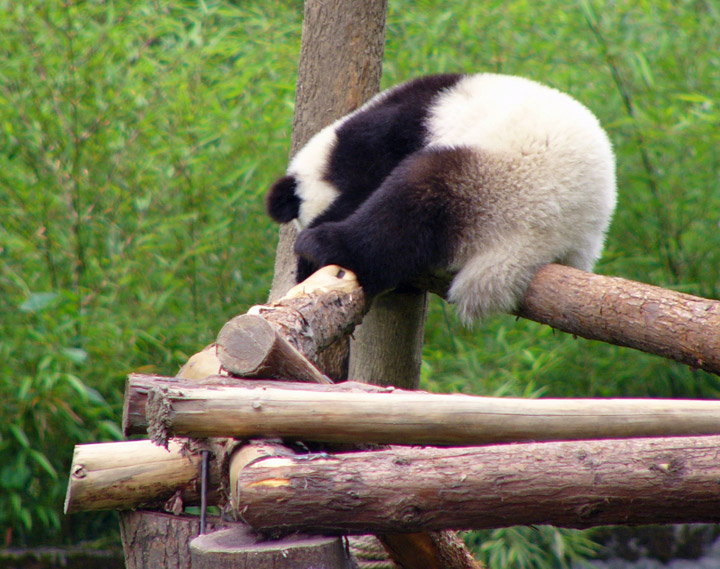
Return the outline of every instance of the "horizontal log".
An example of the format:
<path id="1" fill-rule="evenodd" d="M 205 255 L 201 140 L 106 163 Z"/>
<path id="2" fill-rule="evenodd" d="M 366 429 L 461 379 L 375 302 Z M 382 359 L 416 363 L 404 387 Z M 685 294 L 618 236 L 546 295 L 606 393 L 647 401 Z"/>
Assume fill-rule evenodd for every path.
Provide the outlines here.
<path id="1" fill-rule="evenodd" d="M 720 523 L 720 436 L 704 437 L 557 442 L 446 449 L 397 447 L 390 450 L 348 454 L 271 458 L 251 463 L 230 482 L 244 520 L 257 530 L 279 535 L 297 531 L 327 535 L 494 528 L 516 525 L 543 524 L 579 528 L 611 524 Z"/>
<path id="2" fill-rule="evenodd" d="M 166 429 L 168 434 L 197 437 L 277 437 L 328 442 L 457 445 L 487 444 L 496 442 L 720 434 L 720 401 L 633 399 L 534 399 L 480 397 L 459 394 L 442 395 L 385 388 L 368 390 L 339 385 L 287 388 L 287 384 L 277 382 L 254 387 L 250 381 L 241 386 L 206 386 L 154 377 L 130 376 L 126 393 L 152 390 L 156 395 L 155 406 L 162 411 L 157 419 L 148 411 L 148 422 L 159 430 Z M 125 430 L 134 430 L 134 425 L 125 425 Z M 138 419 L 133 415 L 123 421 Z"/>
<path id="3" fill-rule="evenodd" d="M 556 264 L 550 264 L 540 268 L 533 277 L 517 315 L 577 336 L 632 348 L 674 360 L 716 374 L 720 374 L 720 301 L 702 298 L 622 278 L 599 275 Z M 344 282 L 328 296 L 321 287 L 316 290 L 313 302 L 331 308 L 339 303 L 354 308 L 346 312 L 349 329 L 337 323 L 333 329 L 338 332 L 350 330 L 366 310 L 364 297 L 355 296 L 361 289 L 349 271 L 343 275 Z M 415 284 L 445 297 L 451 274 L 420 280 Z M 293 335 L 312 345 L 314 336 L 303 333 L 303 327 L 299 319 Z M 328 267 L 320 270 L 331 269 L 329 279 L 337 267 Z M 302 299 L 302 289 L 294 292 Z M 296 325 L 288 322 L 289 330 Z"/>
<path id="4" fill-rule="evenodd" d="M 720 374 L 720 302 L 625 279 L 593 274 L 552 263 L 539 269 L 531 282 L 517 315 L 545 324 L 562 331 L 586 338 L 632 348 L 674 360 L 716 374 Z"/>
<path id="5" fill-rule="evenodd" d="M 124 436 L 146 433 L 148 428 L 146 413 L 146 407 L 149 393 L 153 390 L 170 388 L 183 389 L 195 389 L 202 386 L 212 389 L 220 386 L 235 387 L 243 387 L 247 389 L 268 388 L 277 388 L 289 390 L 318 391 L 328 390 L 329 385 L 288 381 L 284 382 L 275 380 L 251 379 L 247 380 L 223 375 L 213 375 L 189 381 L 182 376 L 170 377 L 142 374 L 130 374 L 126 382 L 122 422 Z M 333 385 L 332 390 L 340 392 L 387 392 L 387 388 L 356 382 L 349 381 Z"/>
<path id="6" fill-rule="evenodd" d="M 183 444 L 178 441 L 170 441 L 168 450 L 153 444 L 147 440 L 76 445 L 74 452 L 65 502 L 65 514 L 88 510 L 127 509 L 141 507 L 162 506 L 175 496 L 179 504 L 191 505 L 199 502 L 200 455 L 183 451 Z M 211 475 L 214 489 L 219 483 L 219 471 L 211 468 Z M 168 504 L 169 509 L 173 509 L 174 505 Z"/>

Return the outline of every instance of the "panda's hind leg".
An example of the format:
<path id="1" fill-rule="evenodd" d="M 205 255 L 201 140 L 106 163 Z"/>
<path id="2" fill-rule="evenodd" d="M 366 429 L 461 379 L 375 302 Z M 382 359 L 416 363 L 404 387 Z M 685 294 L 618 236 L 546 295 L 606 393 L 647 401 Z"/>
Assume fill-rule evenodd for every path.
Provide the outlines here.
<path id="1" fill-rule="evenodd" d="M 448 300 L 456 305 L 458 313 L 465 325 L 480 320 L 497 313 L 512 313 L 517 309 L 536 270 L 547 261 L 535 248 L 531 240 L 523 243 L 521 239 L 505 239 L 502 243 L 488 244 L 479 252 L 466 261 L 455 276 L 448 292 Z"/>
<path id="2" fill-rule="evenodd" d="M 295 251 L 300 256 L 310 260 L 318 266 L 337 264 L 353 271 L 367 294 L 371 296 L 409 282 L 432 269 L 446 267 L 452 253 L 463 206 L 457 198 L 455 189 L 458 181 L 467 177 L 463 169 L 468 167 L 473 159 L 471 151 L 460 148 L 437 148 L 418 151 L 401 162 L 376 191 L 352 214 L 341 221 L 325 222 L 301 232 L 296 243 Z"/>

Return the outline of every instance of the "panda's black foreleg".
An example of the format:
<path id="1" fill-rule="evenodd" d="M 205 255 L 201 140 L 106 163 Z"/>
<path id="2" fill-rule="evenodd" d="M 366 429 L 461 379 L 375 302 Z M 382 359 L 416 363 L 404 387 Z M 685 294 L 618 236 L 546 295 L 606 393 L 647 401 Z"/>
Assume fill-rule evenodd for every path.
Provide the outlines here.
<path id="1" fill-rule="evenodd" d="M 454 191 L 456 176 L 462 162 L 470 157 L 461 149 L 436 149 L 417 152 L 402 162 L 373 194 L 352 214 L 341 221 L 320 223 L 317 227 L 302 230 L 296 242 L 295 251 L 306 263 L 306 267 L 336 264 L 353 271 L 367 294 L 373 296 L 404 284 L 433 269 L 447 266 L 453 250 L 453 236 L 458 235 L 458 225 L 462 204 Z"/>
<path id="2" fill-rule="evenodd" d="M 302 282 L 315 272 L 322 266 L 302 256 L 298 258 L 296 272 L 296 282 Z"/>

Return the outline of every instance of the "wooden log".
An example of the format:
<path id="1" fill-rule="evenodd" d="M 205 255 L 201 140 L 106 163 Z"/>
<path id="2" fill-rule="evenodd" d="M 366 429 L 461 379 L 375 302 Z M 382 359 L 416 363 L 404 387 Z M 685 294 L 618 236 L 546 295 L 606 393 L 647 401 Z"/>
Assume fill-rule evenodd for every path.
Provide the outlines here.
<path id="1" fill-rule="evenodd" d="M 319 567 L 337 569 L 351 569 L 355 566 L 351 562 L 341 539 L 334 537 L 312 536 L 292 536 L 270 541 L 261 539 L 247 527 L 235 525 L 232 527 L 196 537 L 190 542 L 191 565 L 192 569 L 235 569 L 245 567 L 255 569 L 315 569 Z"/>
<path id="2" fill-rule="evenodd" d="M 149 393 L 154 389 L 160 389 L 171 387 L 179 389 L 205 387 L 211 388 L 224 386 L 251 389 L 264 388 L 297 389 L 307 391 L 320 391 L 328 389 L 329 385 L 288 381 L 253 379 L 247 380 L 224 375 L 213 375 L 187 382 L 186 378 L 139 374 L 130 374 L 126 382 L 122 420 L 123 434 L 127 436 L 146 433 L 148 427 L 146 413 L 146 407 Z M 332 391 L 343 392 L 386 392 L 387 388 L 351 381 L 336 384 L 332 384 Z"/>
<path id="3" fill-rule="evenodd" d="M 170 510 L 182 510 L 182 505 L 191 505 L 199 503 L 200 456 L 189 451 L 183 453 L 184 445 L 176 441 L 170 441 L 168 449 L 162 448 L 147 440 L 79 445 L 75 446 L 64 510 L 66 514 L 80 511 L 145 507 L 165 507 Z M 216 489 L 220 481 L 220 474 L 217 468 L 211 468 L 211 488 Z M 209 499 L 216 503 L 217 497 L 213 489 Z"/>
<path id="4" fill-rule="evenodd" d="M 354 332 L 351 345 L 348 377 L 354 380 L 386 386 L 390 385 L 405 389 L 415 389 L 419 387 L 424 330 L 428 304 L 428 294 L 423 291 L 387 293 L 373 300 L 372 308 Z"/>
<path id="5" fill-rule="evenodd" d="M 433 533 L 391 534 L 377 536 L 380 543 L 400 566 L 404 568 L 421 567 L 425 569 L 480 569 L 481 565 L 476 562 L 459 537 L 452 532 L 431 532 Z M 275 443 L 262 444 L 256 441 L 235 450 L 229 461 L 229 480 L 237 485 L 230 488 L 229 507 L 242 516 L 245 508 L 242 502 L 242 490 L 237 484 L 244 469 L 264 459 L 290 457 L 294 455 L 287 448 Z M 356 553 L 355 548 L 351 541 L 351 549 Z"/>
<path id="6" fill-rule="evenodd" d="M 217 355 L 217 346 L 212 344 L 190 357 L 177 374 L 177 377 L 181 377 L 186 379 L 201 380 L 209 376 L 220 375 L 229 375 L 223 368 Z"/>
<path id="7" fill-rule="evenodd" d="M 146 376 L 131 376 L 127 384 L 128 400 L 135 391 L 157 392 L 157 407 L 164 411 L 160 420 L 149 415 L 148 421 L 168 434 L 197 437 L 278 437 L 309 441 L 365 443 L 456 445 L 486 444 L 499 442 L 720 434 L 720 401 L 635 399 L 533 399 L 481 397 L 457 394 L 449 395 L 381 388 L 376 390 L 360 389 L 345 385 L 316 386 L 312 389 L 287 389 L 288 383 L 274 382 L 255 387 L 249 381 L 240 386 L 199 386 L 193 383 Z M 136 413 L 123 418 L 125 431 L 134 432 L 134 426 L 125 422 L 137 418 Z"/>
<path id="8" fill-rule="evenodd" d="M 332 382 L 307 361 L 314 362 L 322 351 L 337 340 L 350 333 L 361 320 L 368 307 L 364 294 L 354 274 L 335 266 L 328 266 L 317 272 L 305 281 L 292 289 L 281 299 L 271 304 L 254 306 L 248 312 L 229 321 L 221 330 L 216 342 L 218 357 L 224 368 L 236 375 L 243 377 L 264 377 L 293 378 L 299 381 L 326 383 Z"/>
<path id="9" fill-rule="evenodd" d="M 384 546 L 394 560 L 402 567 L 418 567 L 424 569 L 445 569 L 450 567 L 458 569 L 483 569 L 483 565 L 474 559 L 459 535 L 455 532 L 449 531 L 435 532 L 382 534 L 378 536 Z M 417 551 L 425 552 L 423 564 L 418 566 Z"/>
<path id="10" fill-rule="evenodd" d="M 126 569 L 196 569 L 192 562 L 189 544 L 192 539 L 199 534 L 200 522 L 198 516 L 178 515 L 149 511 L 122 511 L 120 515 L 120 529 L 124 549 Z M 229 525 L 218 518 L 212 516 L 208 521 L 207 530 L 221 529 Z"/>
<path id="11" fill-rule="evenodd" d="M 429 531 L 444 529 L 475 529 L 537 524 L 579 528 L 613 524 L 685 523 L 720 523 L 720 487 L 719 436 L 667 438 L 536 443 L 448 449 L 398 447 L 374 452 L 262 459 L 249 465 L 230 483 L 245 520 L 258 531 L 282 534 L 296 531 L 325 534 L 386 533 Z"/>
<path id="12" fill-rule="evenodd" d="M 270 322 L 259 316 L 244 313 L 227 322 L 220 331 L 216 342 L 218 357 L 224 368 L 234 374 L 244 377 L 262 377 L 267 378 L 278 377 L 291 378 L 303 382 L 331 383 L 330 379 L 325 376 L 272 326 Z"/>
<path id="13" fill-rule="evenodd" d="M 598 275 L 559 265 L 547 265 L 538 270 L 531 282 L 518 315 L 578 336 L 633 348 L 677 361 L 716 374 L 720 374 L 720 302 L 706 299 L 620 278 Z"/>
<path id="14" fill-rule="evenodd" d="M 555 264 L 540 267 L 531 282 L 523 302 L 517 312 L 519 316 L 549 325 L 559 330 L 578 336 L 636 349 L 670 359 L 720 375 L 720 301 L 707 299 L 621 278 L 598 275 Z M 442 295 L 447 288 L 447 281 L 434 279 L 418 281 L 418 286 L 425 286 Z"/>

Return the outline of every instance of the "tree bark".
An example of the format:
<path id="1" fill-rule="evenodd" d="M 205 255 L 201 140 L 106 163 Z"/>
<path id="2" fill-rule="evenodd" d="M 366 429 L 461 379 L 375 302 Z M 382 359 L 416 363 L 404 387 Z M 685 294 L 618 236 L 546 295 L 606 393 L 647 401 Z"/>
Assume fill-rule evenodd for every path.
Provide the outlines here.
<path id="1" fill-rule="evenodd" d="M 198 516 L 179 516 L 159 512 L 141 511 L 125 511 L 120 513 L 120 527 L 125 556 L 126 569 L 196 569 L 191 559 L 189 544 L 192 538 L 198 535 L 200 528 L 200 522 Z M 212 518 L 208 520 L 208 530 L 220 529 L 228 525 L 217 518 Z"/>
<path id="2" fill-rule="evenodd" d="M 243 377 L 278 378 L 287 378 L 302 382 L 333 383 L 275 329 L 269 321 L 257 315 L 244 314 L 235 317 L 224 325 L 217 338 L 217 355 L 224 369 L 233 374 Z"/>
<path id="3" fill-rule="evenodd" d="M 720 302 L 706 299 L 620 278 L 592 274 L 568 267 L 553 264 L 542 267 L 533 277 L 518 315 L 582 337 L 629 347 L 671 359 L 716 374 L 720 374 Z"/>
<path id="4" fill-rule="evenodd" d="M 365 296 L 353 273 L 335 266 L 326 266 L 288 292 L 284 297 L 270 304 L 254 306 L 246 314 L 235 317 L 223 327 L 216 341 L 218 357 L 224 369 L 242 377 L 275 377 L 292 378 L 299 381 L 329 383 L 329 379 L 321 374 L 314 364 L 321 365 L 320 355 L 334 342 L 348 335 L 362 319 L 368 307 Z"/>
<path id="5" fill-rule="evenodd" d="M 387 293 L 374 300 L 371 309 L 353 334 L 350 347 L 349 377 L 357 381 L 385 386 L 390 385 L 406 389 L 417 389 L 419 385 L 424 329 L 427 313 L 428 295 L 423 291 L 397 293 Z"/>
<path id="6" fill-rule="evenodd" d="M 372 452 L 261 460 L 245 467 L 231 484 L 242 500 L 243 517 L 254 529 L 282 534 L 295 531 L 328 533 L 375 533 L 432 531 L 442 529 L 475 529 L 538 524 L 580 528 L 616 524 L 685 523 L 720 523 L 720 464 L 717 459 L 720 436 L 671 438 L 539 443 L 453 449 L 403 448 Z"/>
<path id="7" fill-rule="evenodd" d="M 256 438 L 261 437 L 279 437 L 295 440 L 363 444 L 371 443 L 417 445 L 474 445 L 507 442 L 720 434 L 720 401 L 636 399 L 533 399 L 485 397 L 456 394 L 438 394 L 347 384 L 321 386 L 305 389 L 292 383 L 268 382 L 255 387 L 251 381 L 236 385 L 210 385 L 204 386 L 169 378 L 146 376 L 130 376 L 126 389 L 127 396 L 142 406 L 142 393 L 157 392 L 157 406 L 165 411 L 162 425 L 155 425 L 155 429 L 166 429 L 164 436 Z M 134 432 L 135 428 L 124 421 L 131 419 L 146 422 L 136 412 L 123 419 L 125 431 Z M 150 424 L 158 421 L 152 414 L 152 403 L 147 412 Z"/>
<path id="8" fill-rule="evenodd" d="M 594 274 L 552 263 L 539 269 L 531 282 L 522 305 L 517 311 L 518 315 L 575 335 L 636 349 L 667 358 L 720 375 L 720 302 L 673 291 L 625 279 Z M 423 283 L 432 286 L 434 292 L 442 293 L 448 283 L 437 279 Z M 373 370 L 366 379 L 380 378 L 381 371 Z M 393 338 L 387 341 L 388 346 L 395 346 Z M 348 316 L 355 319 L 356 313 Z"/>
<path id="9" fill-rule="evenodd" d="M 424 569 L 445 569 L 449 568 L 464 569 L 477 569 L 482 566 L 474 559 L 462 540 L 454 531 L 441 531 L 439 532 L 430 532 L 395 534 L 384 534 L 379 537 L 385 547 L 396 561 L 403 567 L 413 567 L 418 565 L 417 551 L 424 551 L 423 565 Z"/>

